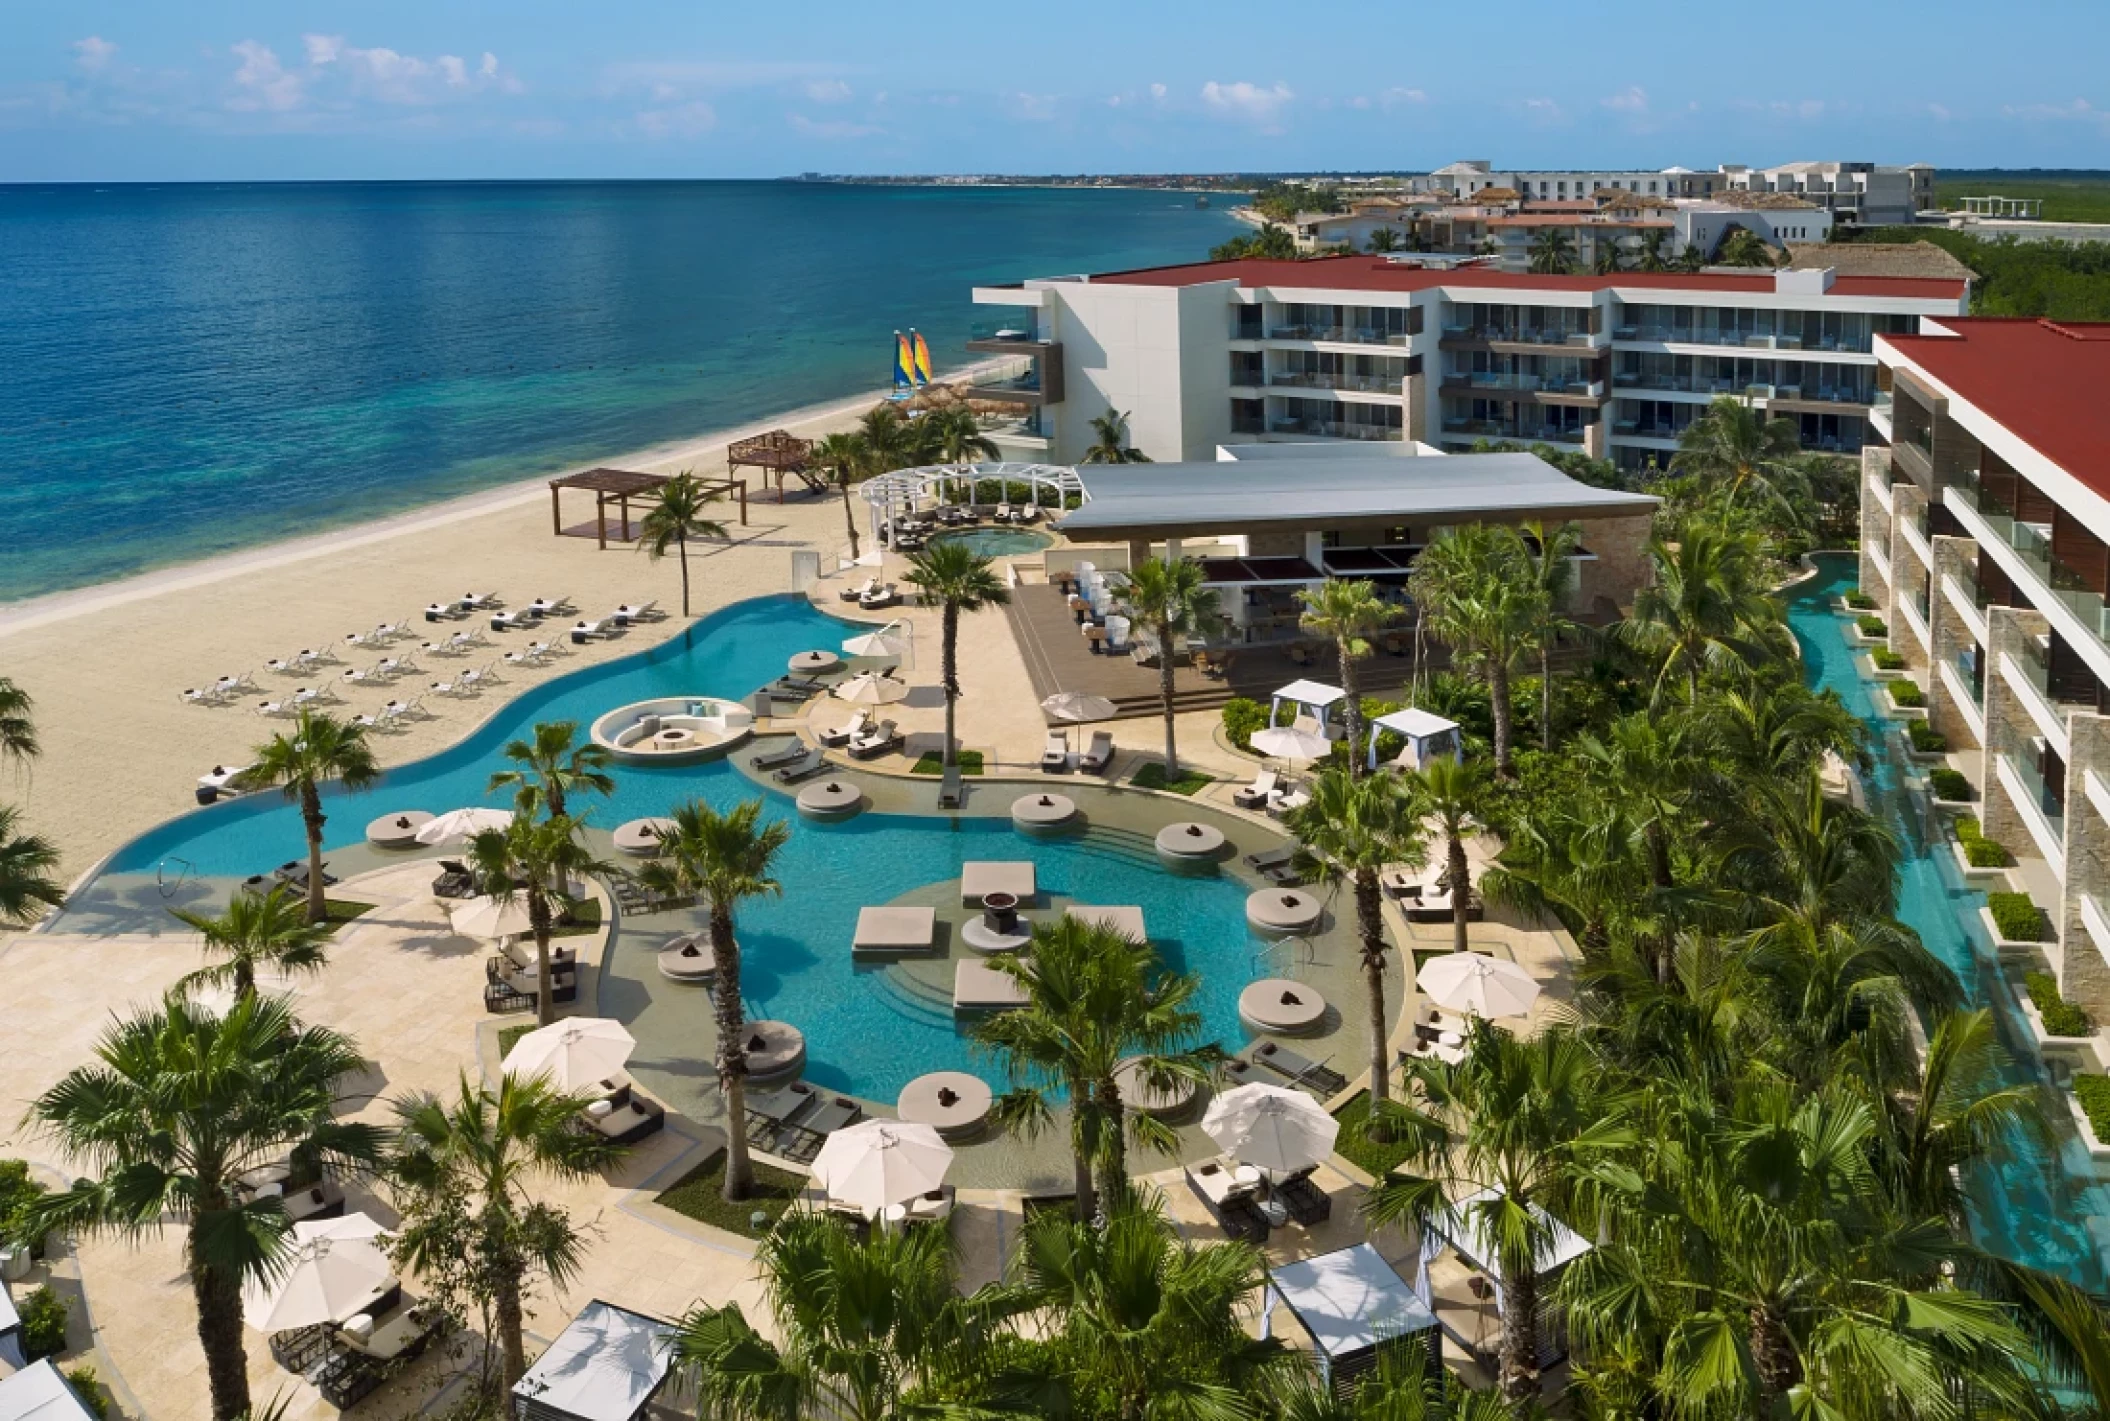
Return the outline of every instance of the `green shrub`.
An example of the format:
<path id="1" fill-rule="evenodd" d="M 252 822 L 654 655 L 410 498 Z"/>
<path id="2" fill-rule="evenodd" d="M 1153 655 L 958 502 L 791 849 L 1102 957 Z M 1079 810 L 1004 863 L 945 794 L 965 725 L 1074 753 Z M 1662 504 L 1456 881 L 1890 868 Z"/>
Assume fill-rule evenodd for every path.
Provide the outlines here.
<path id="1" fill-rule="evenodd" d="M 1877 599 L 1862 591 L 1856 590 L 1846 594 L 1843 599 L 1848 607 L 1858 611 L 1872 610 L 1879 605 Z"/>
<path id="2" fill-rule="evenodd" d="M 1900 679 L 1886 684 L 1886 688 L 1894 705 L 1903 708 L 1919 708 L 1925 706 L 1925 693 L 1918 684 L 1909 680 Z"/>
<path id="3" fill-rule="evenodd" d="M 1251 735 L 1267 727 L 1268 708 L 1249 698 L 1233 698 L 1222 707 L 1222 721 L 1228 740 L 1241 751 L 1251 752 Z"/>
<path id="4" fill-rule="evenodd" d="M 1972 868 L 2001 868 L 2012 867 L 2015 861 L 2010 851 L 1998 841 L 1982 838 L 1964 841 L 1965 860 Z"/>
<path id="5" fill-rule="evenodd" d="M 1940 799 L 1952 801 L 1968 801 L 1973 795 L 1972 787 L 1966 776 L 1952 768 L 1942 766 L 1930 770 L 1928 777 L 1934 793 Z"/>
<path id="6" fill-rule="evenodd" d="M 1878 647 L 1871 650 L 1871 660 L 1876 669 L 1883 671 L 1896 671 L 1903 670 L 1906 664 L 1902 655 L 1886 647 Z"/>
<path id="7" fill-rule="evenodd" d="M 47 1191 L 45 1186 L 30 1178 L 28 1162 L 16 1159 L 0 1160 L 0 1244 L 24 1241 L 31 1243 L 33 1255 L 42 1256 L 42 1237 L 25 1240 L 22 1219 L 29 1206 Z"/>
<path id="8" fill-rule="evenodd" d="M 47 1285 L 31 1293 L 18 1304 L 22 1328 L 22 1344 L 30 1361 L 57 1355 L 65 1350 L 69 1308 L 65 1300 Z"/>
<path id="9" fill-rule="evenodd" d="M 108 1421 L 110 1404 L 93 1366 L 84 1363 L 63 1373 L 64 1377 L 84 1406 L 99 1421 Z"/>
<path id="10" fill-rule="evenodd" d="M 2110 1077 L 2099 1073 L 2077 1072 L 2072 1076 L 2072 1089 L 2098 1140 L 2110 1143 Z"/>
<path id="11" fill-rule="evenodd" d="M 1881 618 L 1873 615 L 1863 615 L 1857 619 L 1856 626 L 1860 633 L 1865 637 L 1873 639 L 1887 636 L 1887 626 Z"/>
<path id="12" fill-rule="evenodd" d="M 2037 942 L 2043 940 L 2043 914 L 2027 894 L 2020 892 L 1994 892 L 1987 895 L 1987 905 L 2000 936 L 2007 941 Z"/>
<path id="13" fill-rule="evenodd" d="M 1908 739 L 1912 749 L 1920 753 L 1945 753 L 1948 748 L 1947 737 L 1922 720 L 1915 720 L 1908 723 L 1907 730 Z"/>
<path id="14" fill-rule="evenodd" d="M 2061 997 L 2055 977 L 2045 972 L 2028 972 L 2024 978 L 2024 985 L 2029 997 L 2041 1016 L 2045 1032 L 2050 1036 L 2089 1036 L 2094 1028 L 2085 1010 Z"/>

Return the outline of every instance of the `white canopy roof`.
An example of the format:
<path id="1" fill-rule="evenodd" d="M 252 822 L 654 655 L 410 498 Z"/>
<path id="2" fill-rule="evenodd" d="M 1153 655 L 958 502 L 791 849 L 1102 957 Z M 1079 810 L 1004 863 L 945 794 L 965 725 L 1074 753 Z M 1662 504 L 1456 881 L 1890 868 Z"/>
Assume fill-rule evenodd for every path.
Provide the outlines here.
<path id="1" fill-rule="evenodd" d="M 1410 707 L 1377 718 L 1372 722 L 1374 726 L 1393 731 L 1411 738 L 1425 739 L 1460 728 L 1458 723 L 1422 709 Z"/>
<path id="2" fill-rule="evenodd" d="M 1341 688 L 1305 679 L 1300 679 L 1272 692 L 1273 699 L 1292 701 L 1318 709 L 1329 707 L 1344 699 L 1346 692 Z"/>
<path id="3" fill-rule="evenodd" d="M 586 1421 L 634 1421 L 667 1377 L 670 1366 L 667 1344 L 674 1331 L 673 1325 L 596 1300 L 578 1314 L 514 1387 L 514 1396 L 533 1400 L 540 1413 Z"/>
<path id="4" fill-rule="evenodd" d="M 1365 1243 L 1273 1268 L 1271 1283 L 1308 1332 L 1320 1352 L 1331 1359 L 1354 1355 L 1391 1339 L 1434 1329 L 1439 1325 L 1434 1314 L 1372 1245 Z"/>
<path id="5" fill-rule="evenodd" d="M 1457 1201 L 1447 1215 L 1431 1220 L 1431 1226 L 1466 1262 L 1498 1284 L 1504 1281 L 1493 1244 L 1486 1236 L 1473 1205 L 1501 1196 L 1501 1190 L 1487 1187 Z M 1552 1225 L 1549 1249 L 1540 1259 L 1540 1276 L 1544 1277 L 1589 1251 L 1593 1245 L 1537 1205 L 1531 1205 L 1531 1213 Z"/>
<path id="6" fill-rule="evenodd" d="M 0 1421 L 93 1421 L 93 1414 L 72 1390 L 52 1363 L 46 1358 L 0 1381 Z"/>

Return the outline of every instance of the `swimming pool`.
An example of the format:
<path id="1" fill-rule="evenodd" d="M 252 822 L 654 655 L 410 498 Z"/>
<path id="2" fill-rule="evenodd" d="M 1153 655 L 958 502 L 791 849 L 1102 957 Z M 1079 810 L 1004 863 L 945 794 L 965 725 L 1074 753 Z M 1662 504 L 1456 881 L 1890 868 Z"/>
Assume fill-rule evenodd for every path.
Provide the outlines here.
<path id="1" fill-rule="evenodd" d="M 2013 1078 L 2040 1084 L 2047 1078 L 2028 1031 L 2003 981 L 1996 952 L 1977 921 L 1982 895 L 1963 884 L 1942 832 L 1919 797 L 1905 787 L 1896 738 L 1882 733 L 1866 788 L 1870 809 L 1897 834 L 1903 848 L 1898 914 L 1959 977 L 1970 1006 L 1992 1006 L 2003 1042 L 2015 1062 Z M 2010 1136 L 2002 1165 L 1968 1180 L 1974 1241 L 1996 1253 L 2057 1273 L 2086 1288 L 2101 1289 L 2110 1265 L 2103 1240 L 2093 1230 L 2110 1226 L 2110 1191 L 2097 1176 L 2089 1155 L 2054 1105 L 2055 1145 L 2049 1150 L 2020 1135 Z M 1895 723 L 1877 711 L 1843 635 L 1844 619 L 1831 611 L 1830 601 L 1857 584 L 1857 568 L 1851 554 L 1817 556 L 1818 574 L 1789 592 L 1789 620 L 1802 646 L 1806 679 L 1813 687 L 1836 691 L 1855 714 L 1880 733 Z"/>
<path id="2" fill-rule="evenodd" d="M 966 545 L 979 555 L 987 557 L 1011 557 L 1039 552 L 1054 544 L 1054 538 L 1046 533 L 1033 530 L 997 527 L 941 533 L 933 536 L 932 542 L 954 542 Z"/>

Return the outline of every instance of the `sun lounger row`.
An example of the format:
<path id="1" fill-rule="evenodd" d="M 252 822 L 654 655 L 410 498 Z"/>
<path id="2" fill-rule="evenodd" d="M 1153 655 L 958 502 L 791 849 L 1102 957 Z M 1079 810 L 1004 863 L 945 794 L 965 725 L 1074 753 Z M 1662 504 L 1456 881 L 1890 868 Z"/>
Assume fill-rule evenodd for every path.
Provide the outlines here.
<path id="1" fill-rule="evenodd" d="M 1311 795 L 1303 787 L 1288 785 L 1275 771 L 1263 769 L 1255 777 L 1251 784 L 1232 793 L 1235 807 L 1249 810 L 1263 809 L 1272 816 L 1277 817 L 1303 807 L 1310 802 Z"/>
<path id="2" fill-rule="evenodd" d="M 829 1133 L 859 1121 L 862 1109 L 851 1098 L 826 1094 L 801 1081 L 780 1087 L 750 1090 L 746 1097 L 745 1128 L 750 1146 L 798 1163 L 811 1163 Z"/>
<path id="3" fill-rule="evenodd" d="M 1263 1041 L 1253 1048 L 1248 1057 L 1235 1058 L 1225 1064 L 1227 1077 L 1239 1083 L 1255 1080 L 1280 1080 L 1311 1092 L 1323 1100 L 1338 1094 L 1347 1087 L 1346 1077 L 1326 1064 L 1313 1062 L 1288 1047 L 1272 1041 Z"/>
<path id="4" fill-rule="evenodd" d="M 876 575 L 867 578 L 862 582 L 843 589 L 838 595 L 840 601 L 859 604 L 864 610 L 878 610 L 894 606 L 900 601 L 893 583 L 883 583 Z"/>
<path id="5" fill-rule="evenodd" d="M 1307 877 L 1295 864 L 1302 845 L 1292 843 L 1272 849 L 1245 855 L 1243 862 L 1271 883 L 1287 887 L 1301 885 Z"/>
<path id="6" fill-rule="evenodd" d="M 1081 773 L 1104 774 L 1110 769 L 1114 755 L 1114 744 L 1112 734 L 1106 731 L 1093 732 L 1088 746 L 1078 757 L 1077 768 Z M 1046 738 L 1041 764 L 1044 773 L 1058 773 L 1066 769 L 1069 761 L 1067 737 L 1059 732 L 1050 732 Z"/>

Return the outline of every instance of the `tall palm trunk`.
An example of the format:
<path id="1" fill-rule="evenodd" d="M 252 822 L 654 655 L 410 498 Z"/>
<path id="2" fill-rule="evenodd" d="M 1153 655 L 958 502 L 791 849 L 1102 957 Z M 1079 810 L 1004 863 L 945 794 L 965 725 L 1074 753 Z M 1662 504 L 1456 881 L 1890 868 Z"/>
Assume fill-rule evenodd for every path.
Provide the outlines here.
<path id="1" fill-rule="evenodd" d="M 955 727 L 956 703 L 960 693 L 957 678 L 957 641 L 959 622 L 959 606 L 951 600 L 944 603 L 942 623 L 942 680 L 945 699 L 945 738 L 943 760 L 944 766 L 951 767 L 956 763 L 956 744 Z"/>
<path id="2" fill-rule="evenodd" d="M 531 883 L 527 890 L 531 931 L 536 945 L 538 978 L 537 985 L 537 1026 L 548 1026 L 554 1022 L 554 988 L 550 953 L 553 919 L 549 897 L 542 887 Z"/>
<path id="3" fill-rule="evenodd" d="M 1360 779 L 1364 773 L 1363 724 L 1358 672 L 1346 637 L 1337 640 L 1338 676 L 1344 695 L 1345 731 L 1350 779 Z"/>
<path id="4" fill-rule="evenodd" d="M 1170 623 L 1160 623 L 1156 629 L 1159 651 L 1160 690 L 1162 703 L 1165 737 L 1165 762 L 1168 781 L 1176 778 L 1179 772 L 1175 735 L 1175 679 L 1171 645 L 1172 634 Z"/>
<path id="5" fill-rule="evenodd" d="M 688 617 L 692 615 L 690 607 L 690 583 L 687 562 L 685 535 L 678 535 L 677 540 L 678 554 L 681 572 L 683 616 Z"/>
<path id="6" fill-rule="evenodd" d="M 855 564 L 859 559 L 859 535 L 850 490 L 850 484 L 846 477 L 839 480 L 850 550 L 851 560 Z"/>
<path id="7" fill-rule="evenodd" d="M 1509 671 L 1506 656 L 1491 651 L 1488 664 L 1488 679 L 1491 701 L 1494 747 L 1497 776 L 1506 779 L 1516 778 L 1512 740 L 1513 732 Z"/>
<path id="8" fill-rule="evenodd" d="M 494 1283 L 494 1310 L 502 1361 L 500 1396 L 509 1396 L 526 1369 L 523 1332 L 523 1309 L 520 1274 L 516 1265 L 500 1268 Z"/>
<path id="9" fill-rule="evenodd" d="M 1541 748 L 1549 753 L 1553 747 L 1552 698 L 1550 664 L 1550 647 L 1542 642 L 1539 655 L 1541 678 Z"/>
<path id="10" fill-rule="evenodd" d="M 1369 1016 L 1371 1077 L 1370 1094 L 1372 1107 L 1389 1100 L 1389 1040 L 1385 980 L 1385 939 L 1378 874 L 1374 868 L 1362 867 L 1355 874 L 1355 895 Z"/>
<path id="11" fill-rule="evenodd" d="M 1099 1081 L 1095 1091 L 1099 1104 L 1101 1135 L 1098 1157 L 1098 1196 L 1110 1208 L 1125 1192 L 1127 1181 L 1125 1143 L 1125 1109 L 1116 1083 L 1110 1079 Z"/>
<path id="12" fill-rule="evenodd" d="M 1090 1122 L 1093 1118 L 1088 1084 L 1080 1078 L 1068 1082 L 1071 1114 L 1071 1143 L 1073 1158 L 1073 1183 L 1078 1223 L 1090 1223 L 1097 1211 L 1097 1195 L 1093 1172 L 1094 1143 L 1092 1139 Z"/>
<path id="13" fill-rule="evenodd" d="M 1761 1397 L 1761 1414 L 1772 1415 L 1778 1410 L 1778 1403 L 1801 1379 L 1801 1367 L 1784 1321 L 1770 1305 L 1758 1304 L 1749 1310 L 1752 1359 Z"/>
<path id="14" fill-rule="evenodd" d="M 243 1333 L 241 1289 L 238 1277 L 208 1264 L 193 1262 L 190 1272 L 197 1315 L 197 1334 L 206 1362 L 213 1421 L 233 1421 L 249 1412 L 250 1396 Z M 195 1259 L 205 1247 L 200 1237 L 200 1224 L 191 1224 L 191 1253 Z M 216 1208 L 226 1207 L 224 1199 Z"/>
<path id="15" fill-rule="evenodd" d="M 1470 882 L 1469 867 L 1462 836 L 1454 832 L 1448 835 L 1447 856 L 1447 872 L 1452 896 L 1454 951 L 1463 952 L 1468 949 L 1468 922 L 1470 906 Z"/>
<path id="16" fill-rule="evenodd" d="M 714 996 L 718 1044 L 716 1066 L 726 1113 L 727 1158 L 722 1196 L 729 1202 L 744 1199 L 752 1189 L 752 1169 L 745 1132 L 744 1088 L 747 1071 L 740 975 L 740 956 L 735 944 L 732 914 L 713 897 L 709 921 L 716 985 Z"/>
<path id="17" fill-rule="evenodd" d="M 326 820 L 322 811 L 318 789 L 312 782 L 302 783 L 300 791 L 301 808 L 308 849 L 307 922 L 318 924 L 327 920 L 322 852 L 323 836 Z"/>
<path id="18" fill-rule="evenodd" d="M 1499 1387 L 1504 1400 L 1518 1417 L 1524 1417 L 1535 1409 L 1539 1394 L 1538 1343 L 1539 1322 L 1538 1281 L 1534 1259 L 1531 1266 L 1504 1269 L 1503 1288 L 1504 1315 L 1501 1348 Z"/>

